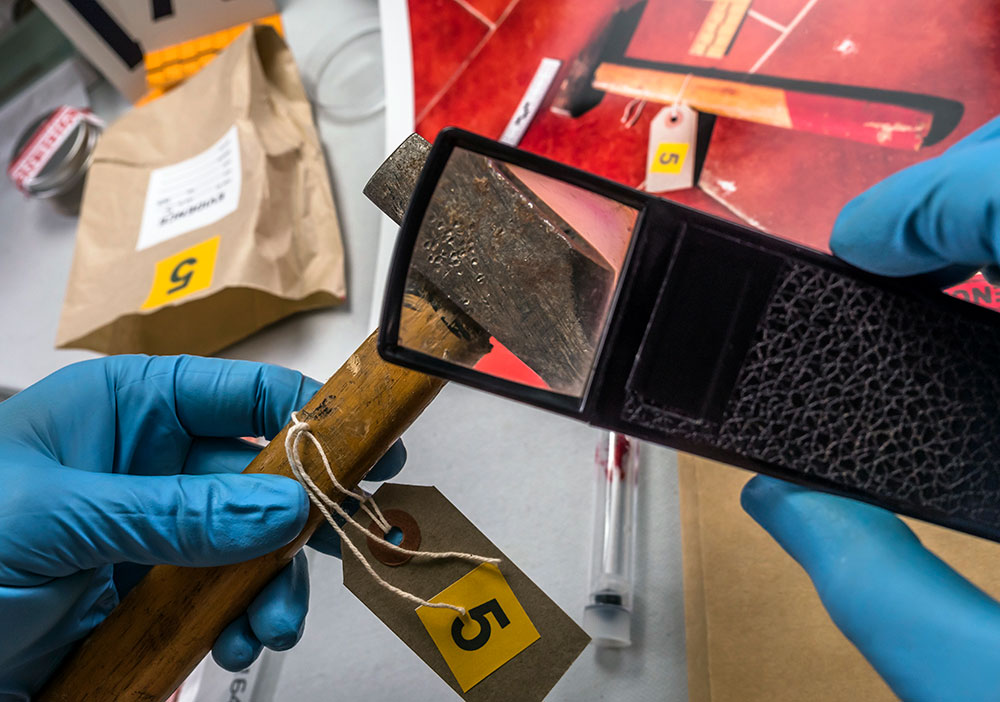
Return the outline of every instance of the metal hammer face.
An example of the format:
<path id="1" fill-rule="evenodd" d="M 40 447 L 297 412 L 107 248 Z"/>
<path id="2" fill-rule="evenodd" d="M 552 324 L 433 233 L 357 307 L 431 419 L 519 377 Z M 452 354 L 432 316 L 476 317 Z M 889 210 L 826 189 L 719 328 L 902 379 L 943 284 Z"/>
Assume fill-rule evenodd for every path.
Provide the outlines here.
<path id="1" fill-rule="evenodd" d="M 420 226 L 407 273 L 407 295 L 419 290 L 456 307 L 540 378 L 542 386 L 563 394 L 581 396 L 593 363 L 637 212 L 619 203 L 534 172 L 462 149 L 454 150 L 442 172 Z M 373 177 L 364 191 L 387 215 L 400 215 L 429 146 L 415 135 L 405 142 Z M 407 307 L 404 303 L 398 334 L 402 346 L 433 356 L 418 339 L 407 336 Z M 619 239 L 602 238 L 609 221 Z"/>

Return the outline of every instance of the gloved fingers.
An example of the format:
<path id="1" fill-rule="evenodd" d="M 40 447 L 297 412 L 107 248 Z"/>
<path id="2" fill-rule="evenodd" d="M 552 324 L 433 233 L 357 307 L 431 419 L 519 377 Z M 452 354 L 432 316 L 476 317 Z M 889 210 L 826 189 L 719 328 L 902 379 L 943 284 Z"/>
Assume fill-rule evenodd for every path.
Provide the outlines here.
<path id="1" fill-rule="evenodd" d="M 242 472 L 257 455 L 262 448 L 240 439 L 204 437 L 200 437 L 193 440 L 189 449 L 183 472 L 187 474 L 196 474 L 231 473 Z M 401 471 L 406 459 L 406 450 L 401 440 L 397 440 L 370 470 L 364 479 L 371 481 L 382 481 L 391 479 Z"/>
<path id="2" fill-rule="evenodd" d="M 834 226 L 830 246 L 835 254 L 852 264 L 875 273 L 893 276 L 921 274 L 955 264 L 977 267 L 1000 261 L 1000 190 L 995 186 L 1000 179 L 1000 126 L 995 119 L 975 135 L 941 155 L 898 172 L 855 198 L 844 207 Z"/>
<path id="3" fill-rule="evenodd" d="M 241 473 L 259 453 L 261 448 L 240 439 L 200 437 L 192 440 L 182 471 L 189 475 L 204 475 L 222 473 Z"/>
<path id="4" fill-rule="evenodd" d="M 225 628 L 218 637 L 212 649 L 212 657 L 219 666 L 231 672 L 237 672 L 246 668 L 256 660 L 262 649 L 262 644 L 255 636 L 250 624 L 248 615 L 244 613 Z"/>
<path id="5" fill-rule="evenodd" d="M 941 290 L 945 290 L 966 281 L 984 267 L 977 265 L 952 264 L 929 272 L 907 277 L 912 281 Z"/>
<path id="6" fill-rule="evenodd" d="M 302 634 L 308 609 L 309 591 L 308 565 L 305 553 L 300 551 L 293 559 L 258 595 L 251 604 L 247 612 L 251 628 L 255 636 L 264 646 L 277 651 L 287 650 L 298 642 Z"/>
<path id="7" fill-rule="evenodd" d="M 404 466 L 407 456 L 406 450 L 402 440 L 397 440 L 376 463 L 369 471 L 363 479 L 371 481 L 382 481 L 389 480 L 396 476 Z"/>
<path id="8" fill-rule="evenodd" d="M 957 679 L 976 685 L 995 678 L 995 670 L 1000 661 L 1000 606 L 925 548 L 905 524 L 886 510 L 844 498 L 812 491 L 760 475 L 744 486 L 741 501 L 745 509 L 808 573 L 834 622 L 903 699 L 973 699 L 954 690 Z"/>
<path id="9" fill-rule="evenodd" d="M 200 475 L 229 472 L 233 473 L 242 472 L 259 451 L 259 448 L 237 439 L 199 438 L 193 441 L 184 470 L 185 474 L 196 474 Z M 365 480 L 374 481 L 388 480 L 399 473 L 406 461 L 406 451 L 402 441 L 398 439 L 365 476 Z M 340 536 L 324 521 L 318 528 L 308 542 L 309 546 L 325 554 L 340 558 L 341 554 Z M 358 509 L 358 504 L 355 500 L 348 498 L 341 504 L 352 516 Z M 342 527 L 344 521 L 335 515 Z M 367 523 L 366 517 L 361 523 Z"/>
<path id="10" fill-rule="evenodd" d="M 342 559 L 342 543 L 339 535 L 328 524 L 323 523 L 314 533 L 308 542 L 308 546 L 327 555 Z M 345 531 L 354 542 L 367 536 L 352 527 L 348 527 Z M 397 545 L 401 544 L 402 534 L 397 532 L 398 539 L 389 534 L 388 538 Z M 354 517 L 364 526 L 368 525 L 368 517 L 360 518 Z M 335 517 L 338 523 L 342 521 L 339 517 Z"/>
<path id="11" fill-rule="evenodd" d="M 212 566 L 238 562 L 266 554 L 284 545 L 301 532 L 309 510 L 305 491 L 292 479 L 271 475 L 142 476 L 96 473 L 63 468 L 46 472 L 50 481 L 44 490 L 26 490 L 13 500 L 11 510 L 1 515 L 5 552 L 0 569 L 54 578 L 109 563 L 130 562 L 144 564 L 166 563 L 187 566 Z"/>
<path id="12" fill-rule="evenodd" d="M 320 387 L 319 383 L 295 371 L 277 366 L 244 361 L 186 356 L 158 357 L 123 356 L 107 359 L 116 374 L 116 393 L 119 419 L 126 432 L 147 428 L 152 414 L 161 423 L 167 416 L 189 435 L 218 437 L 263 436 L 272 439 L 289 420 L 290 413 L 301 408 Z"/>
<path id="13" fill-rule="evenodd" d="M 328 522 L 324 521 L 314 532 L 307 543 L 308 546 L 322 553 L 338 558 L 342 558 L 340 537 Z M 359 502 L 353 498 L 345 498 L 340 504 L 344 510 L 363 526 L 367 526 L 369 519 L 364 513 L 358 516 Z M 348 534 L 350 538 L 355 539 L 364 537 L 356 527 L 351 526 L 335 511 L 330 512 L 338 526 Z"/>
<path id="14" fill-rule="evenodd" d="M 120 597 L 122 599 L 145 577 L 153 566 L 142 564 L 126 562 L 122 562 L 113 565 L 112 574 L 114 586 Z"/>
<path id="15" fill-rule="evenodd" d="M 406 458 L 406 451 L 402 441 L 398 439 L 365 476 L 365 480 L 374 481 L 388 480 L 397 475 L 404 465 Z M 342 558 L 341 538 L 328 523 L 324 522 L 316 530 L 309 540 L 308 545 L 318 551 L 338 558 Z M 340 505 L 361 524 L 367 526 L 370 518 L 366 515 L 355 516 L 359 508 L 357 501 L 348 497 Z M 350 539 L 363 537 L 354 526 L 347 526 Z M 340 527 L 344 528 L 345 522 L 340 516 L 334 513 L 333 516 Z"/>
<path id="16" fill-rule="evenodd" d="M 981 272 L 985 279 L 992 285 L 1000 285 L 1000 264 L 996 263 L 991 263 L 982 268 Z"/>
<path id="17" fill-rule="evenodd" d="M 336 558 L 342 558 L 342 550 L 340 538 L 330 525 L 324 522 L 316 530 L 310 538 L 307 545 L 317 551 Z M 355 529 L 348 527 L 350 538 L 355 539 L 363 538 L 363 535 Z M 340 521 L 339 517 L 334 518 Z"/>
<path id="18" fill-rule="evenodd" d="M 234 672 L 246 668 L 259 656 L 263 646 L 276 650 L 286 650 L 298 642 L 303 631 L 309 596 L 308 567 L 305 554 L 300 552 L 257 596 L 247 611 L 224 629 L 214 644 L 212 651 L 213 658 L 223 668 Z"/>
<path id="19" fill-rule="evenodd" d="M 912 531 L 892 513 L 877 507 L 845 498 L 813 491 L 791 483 L 764 476 L 757 476 L 748 482 L 741 493 L 741 503 L 744 509 L 794 558 L 810 573 L 824 580 L 835 577 L 847 565 L 862 556 L 870 558 L 879 556 L 870 550 L 882 547 L 891 535 L 895 545 L 909 545 L 922 548 Z"/>
<path id="20" fill-rule="evenodd" d="M 110 470 L 115 447 L 114 441 L 103 441 L 105 432 L 110 433 L 116 425 L 114 391 L 105 371 L 106 358 L 75 363 L 58 370 L 0 403 L 0 421 L 6 441 L 64 463 L 76 465 L 88 470 Z M 99 440 L 84 442 L 81 437 L 94 437 Z"/>

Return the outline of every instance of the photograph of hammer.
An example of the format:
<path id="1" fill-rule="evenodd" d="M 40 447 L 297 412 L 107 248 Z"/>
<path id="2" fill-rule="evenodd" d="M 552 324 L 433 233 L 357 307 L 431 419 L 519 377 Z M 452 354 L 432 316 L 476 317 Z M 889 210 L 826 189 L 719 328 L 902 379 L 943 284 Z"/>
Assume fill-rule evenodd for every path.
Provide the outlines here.
<path id="1" fill-rule="evenodd" d="M 626 52 L 649 0 L 643 0 L 617 10 L 572 63 L 550 109 L 557 113 L 577 118 L 597 105 L 607 93 L 667 104 L 682 102 L 701 112 L 778 127 L 858 141 L 884 147 L 915 150 L 937 144 L 954 130 L 963 115 L 963 105 L 955 100 L 918 93 L 763 75 L 758 73 L 721 70 L 705 66 L 653 61 L 629 57 Z"/>
<path id="2" fill-rule="evenodd" d="M 38 702 L 163 702 L 209 651 L 220 632 L 246 609 L 255 596 L 299 551 L 324 518 L 314 508 L 302 533 L 286 547 L 261 558 L 229 566 L 209 568 L 155 566 L 98 627 L 73 650 L 35 698 Z M 443 387 L 445 381 L 383 362 L 376 351 L 376 334 L 371 334 L 300 412 L 330 458 L 339 482 L 352 490 L 374 463 L 395 442 Z M 563 245 L 550 245 L 547 254 L 556 274 L 540 282 L 539 294 L 550 300 L 550 307 L 530 319 L 507 313 L 490 316 L 490 334 L 470 318 L 452 298 L 439 294 L 433 268 L 426 267 L 426 279 L 410 281 L 407 302 L 411 315 L 408 324 L 409 339 L 426 350 L 471 365 L 489 351 L 491 334 L 507 339 L 527 360 L 553 357 L 538 345 L 531 346 L 532 326 L 576 305 L 573 281 L 563 273 L 580 267 L 581 255 L 595 261 L 600 258 L 581 241 L 561 238 Z M 390 217 L 399 223 L 431 145 L 414 134 L 393 153 L 373 176 L 364 192 Z M 548 239 L 557 216 L 542 207 L 531 206 L 524 192 L 506 192 L 506 205 L 517 209 L 517 218 L 504 217 L 510 240 L 525 239 L 514 251 L 535 249 Z M 565 359 L 582 358 L 591 353 L 592 323 L 564 322 L 558 335 Z M 292 476 L 283 446 L 287 425 L 244 471 Z M 501 215 L 482 199 L 463 189 L 450 194 L 452 210 L 482 220 Z M 310 477 L 325 493 L 336 496 L 316 451 L 308 445 L 302 459 Z M 551 385 L 578 382 L 562 369 L 576 365 L 572 360 L 567 363 L 540 363 L 536 371 Z M 470 178 L 495 177 L 495 173 L 483 173 L 484 161 L 469 160 Z M 595 276 L 610 275 L 599 266 L 591 266 Z"/>

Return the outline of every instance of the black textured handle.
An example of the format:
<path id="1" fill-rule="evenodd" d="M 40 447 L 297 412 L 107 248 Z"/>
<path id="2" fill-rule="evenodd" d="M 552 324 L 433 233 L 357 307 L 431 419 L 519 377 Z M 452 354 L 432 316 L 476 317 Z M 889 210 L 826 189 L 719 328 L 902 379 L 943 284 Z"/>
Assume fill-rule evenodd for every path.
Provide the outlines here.
<path id="1" fill-rule="evenodd" d="M 1000 541 L 1000 315 L 973 307 L 944 295 L 859 273 L 831 258 L 764 241 L 755 232 L 753 245 L 686 223 L 678 234 L 670 272 L 662 286 L 650 326 L 659 338 L 646 338 L 626 389 L 622 419 L 668 444 L 717 458 L 721 452 L 738 464 L 809 485 L 860 498 L 900 512 Z M 697 309 L 679 306 L 691 284 L 682 278 L 686 267 L 692 280 L 706 272 L 697 248 L 712 251 L 713 260 L 749 272 L 734 276 L 733 290 L 745 290 L 728 300 L 735 322 L 724 324 L 727 358 L 705 364 L 716 387 L 699 406 L 670 404 L 685 374 L 676 372 L 676 362 L 647 350 L 666 348 L 690 327 L 703 328 L 706 302 Z M 756 265 L 737 267 L 735 258 L 746 257 L 748 249 Z M 690 357 L 692 342 L 687 338 L 681 350 Z M 760 299 L 739 307 L 749 293 Z M 744 277 L 752 283 L 738 288 Z"/>

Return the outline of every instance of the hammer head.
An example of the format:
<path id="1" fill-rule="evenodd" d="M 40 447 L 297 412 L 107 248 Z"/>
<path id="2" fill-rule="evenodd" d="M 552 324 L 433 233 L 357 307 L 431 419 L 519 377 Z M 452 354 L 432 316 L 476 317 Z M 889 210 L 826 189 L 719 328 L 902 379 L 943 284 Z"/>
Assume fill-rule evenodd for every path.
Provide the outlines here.
<path id="1" fill-rule="evenodd" d="M 552 111 L 566 116 L 577 117 L 597 106 L 604 96 L 604 92 L 593 87 L 594 74 L 600 64 L 615 61 L 623 57 L 648 0 L 641 0 L 626 8 L 619 8 L 598 30 L 580 53 L 572 62 L 551 107 Z"/>
<path id="2" fill-rule="evenodd" d="M 454 148 L 441 173 L 408 255 L 406 292 L 450 303 L 507 349 L 557 393 L 581 396 L 593 363 L 638 211 L 580 187 L 461 148 Z M 404 210 L 399 201 L 416 180 L 413 169 L 418 163 L 407 155 L 425 147 L 426 143 L 406 143 L 379 169 L 365 191 L 386 213 L 396 214 Z M 400 315 L 398 342 L 401 347 L 433 355 L 409 330 L 419 326 L 407 324 L 409 309 L 404 299 Z"/>

